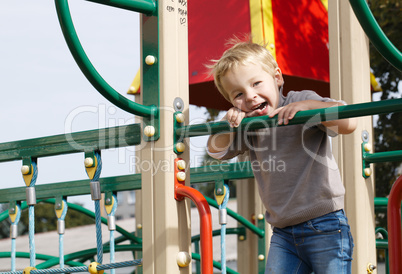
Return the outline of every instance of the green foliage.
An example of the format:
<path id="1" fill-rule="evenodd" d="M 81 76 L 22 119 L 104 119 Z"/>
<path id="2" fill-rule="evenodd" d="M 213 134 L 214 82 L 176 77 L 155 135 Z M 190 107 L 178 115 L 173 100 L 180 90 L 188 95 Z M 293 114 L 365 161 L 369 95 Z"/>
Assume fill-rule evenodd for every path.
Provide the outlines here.
<path id="1" fill-rule="evenodd" d="M 401 24 L 402 26 L 402 4 L 400 0 L 369 0 L 369 4 L 374 16 L 384 32 L 392 43 L 401 51 L 402 47 Z M 390 113 L 392 114 L 379 115 L 374 130 L 374 148 L 375 152 L 402 150 L 402 113 Z M 381 95 L 381 100 L 396 98 L 401 98 L 400 90 L 402 73 L 388 63 L 374 47 L 370 43 L 370 65 L 383 91 Z M 375 173 L 376 197 L 388 197 L 392 186 L 399 174 L 400 162 L 387 162 L 374 164 Z M 386 212 L 378 212 L 376 218 L 376 225 L 387 228 L 387 219 Z"/>
<path id="2" fill-rule="evenodd" d="M 395 46 L 402 51 L 402 38 L 400 30 L 402 23 L 402 6 L 400 0 L 370 0 L 369 3 L 374 16 L 386 35 Z M 378 118 L 377 125 L 375 125 L 374 134 L 375 151 L 379 152 L 386 151 L 398 150 L 402 149 L 402 118 L 402 113 L 390 113 L 392 114 L 380 115 Z M 371 67 L 381 86 L 383 91 L 381 96 L 381 100 L 402 97 L 398 88 L 401 80 L 402 73 L 395 68 L 386 61 L 370 43 L 370 61 Z M 401 163 L 396 162 L 375 164 L 376 180 L 376 197 L 386 197 L 389 193 L 392 185 L 398 174 L 398 168 Z"/>

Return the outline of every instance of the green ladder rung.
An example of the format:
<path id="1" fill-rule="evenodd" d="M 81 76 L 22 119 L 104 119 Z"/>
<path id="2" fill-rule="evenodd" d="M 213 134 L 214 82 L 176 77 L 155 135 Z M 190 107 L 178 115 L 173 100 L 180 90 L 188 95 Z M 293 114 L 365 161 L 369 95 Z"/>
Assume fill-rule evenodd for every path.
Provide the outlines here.
<path id="1" fill-rule="evenodd" d="M 250 164 L 249 162 L 241 162 L 222 165 L 220 172 L 217 170 L 220 166 L 207 166 L 196 168 L 191 168 L 190 173 L 191 183 L 213 182 L 218 177 L 224 180 L 229 180 L 249 178 L 253 177 Z M 55 198 L 61 195 L 66 196 L 73 196 L 90 194 L 89 178 L 84 180 L 81 180 L 65 182 L 45 184 L 40 184 L 35 187 L 37 199 Z M 111 191 L 110 192 L 141 189 L 141 174 L 134 174 L 132 175 L 126 175 L 110 177 L 100 178 L 101 192 Z M 23 201 L 26 199 L 25 186 L 10 188 L 0 190 L 0 203 L 7 203 L 11 201 Z"/>
<path id="2" fill-rule="evenodd" d="M 9 161 L 20 160 L 26 157 L 30 157 L 35 158 L 88 151 L 92 151 L 98 149 L 104 149 L 121 147 L 137 145 L 141 143 L 141 128 L 139 124 L 134 124 L 130 125 L 120 126 L 114 127 L 59 135 L 9 142 L 0 144 L 0 162 L 5 162 Z"/>

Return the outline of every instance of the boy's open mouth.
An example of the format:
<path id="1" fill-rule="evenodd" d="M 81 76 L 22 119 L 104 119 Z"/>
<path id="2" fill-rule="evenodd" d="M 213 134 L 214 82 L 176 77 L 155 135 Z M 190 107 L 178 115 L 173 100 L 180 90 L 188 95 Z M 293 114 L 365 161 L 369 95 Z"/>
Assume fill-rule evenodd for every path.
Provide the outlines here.
<path id="1" fill-rule="evenodd" d="M 268 103 L 266 102 L 264 102 L 262 103 L 255 108 L 254 110 L 264 110 L 268 105 Z"/>

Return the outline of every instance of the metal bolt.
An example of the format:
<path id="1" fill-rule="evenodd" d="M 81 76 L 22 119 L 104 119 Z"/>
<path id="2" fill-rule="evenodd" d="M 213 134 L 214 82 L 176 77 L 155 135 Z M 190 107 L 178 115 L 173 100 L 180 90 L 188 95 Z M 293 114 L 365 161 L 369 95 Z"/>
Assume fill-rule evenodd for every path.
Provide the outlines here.
<path id="1" fill-rule="evenodd" d="M 223 194 L 223 192 L 222 188 L 218 188 L 216 192 L 217 192 L 218 196 L 219 195 Z"/>
<path id="2" fill-rule="evenodd" d="M 155 132 L 155 127 L 149 125 L 145 127 L 144 130 L 144 135 L 148 137 L 150 137 L 154 136 Z"/>
<path id="3" fill-rule="evenodd" d="M 21 171 L 23 175 L 25 175 L 29 174 L 30 169 L 29 166 L 25 165 L 24 164 L 21 168 Z"/>
<path id="4" fill-rule="evenodd" d="M 94 165 L 94 161 L 93 158 L 89 157 L 87 157 L 86 159 L 85 157 L 84 163 L 85 167 L 86 167 L 88 168 L 93 166 Z"/>
<path id="5" fill-rule="evenodd" d="M 145 62 L 146 64 L 150 66 L 154 64 L 155 64 L 156 60 L 155 56 L 149 55 L 147 57 L 146 55 Z"/>
<path id="6" fill-rule="evenodd" d="M 183 251 L 178 253 L 176 258 L 177 262 L 177 264 L 181 267 L 187 267 L 191 262 L 191 257 L 189 253 Z"/>
<path id="7" fill-rule="evenodd" d="M 176 148 L 177 152 L 181 153 L 184 152 L 185 148 L 185 147 L 184 143 L 180 142 L 179 141 L 176 145 Z"/>
<path id="8" fill-rule="evenodd" d="M 177 113 L 176 116 L 176 121 L 179 123 L 183 123 L 185 121 L 185 117 L 183 113 Z"/>
<path id="9" fill-rule="evenodd" d="M 367 143 L 365 144 L 364 145 L 364 150 L 367 152 L 371 151 L 372 147 L 371 144 Z"/>
<path id="10" fill-rule="evenodd" d="M 186 168 L 186 162 L 183 160 L 179 160 L 178 159 L 177 164 L 178 169 L 183 170 Z"/>
<path id="11" fill-rule="evenodd" d="M 371 176 L 372 172 L 371 168 L 366 168 L 364 169 L 364 173 L 367 177 Z"/>
<path id="12" fill-rule="evenodd" d="M 178 172 L 176 176 L 177 180 L 181 182 L 185 181 L 186 175 L 184 172 Z"/>

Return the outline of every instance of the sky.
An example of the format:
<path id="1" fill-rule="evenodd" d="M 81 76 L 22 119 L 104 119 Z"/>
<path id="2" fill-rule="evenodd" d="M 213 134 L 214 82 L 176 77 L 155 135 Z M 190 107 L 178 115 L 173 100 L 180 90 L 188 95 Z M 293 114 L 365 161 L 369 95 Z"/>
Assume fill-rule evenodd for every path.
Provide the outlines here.
<path id="1" fill-rule="evenodd" d="M 0 101 L 0 143 L 114 126 L 133 123 L 133 115 L 119 109 L 102 97 L 87 80 L 76 64 L 65 42 L 57 17 L 54 1 L 45 0 L 0 1 L 0 90 L 2 97 Z M 133 96 L 126 93 L 140 65 L 139 14 L 132 12 L 85 1 L 69 1 L 72 17 L 80 40 L 89 58 L 103 78 L 116 90 L 131 100 Z M 83 162 L 84 158 L 83 153 L 42 158 L 38 160 L 38 184 L 87 179 Z M 131 147 L 102 151 L 102 177 L 133 174 L 133 167 L 130 161 L 135 154 Z M 0 189 L 4 188 L 25 186 L 21 173 L 21 161 L 0 163 Z M 205 153 L 205 138 L 195 138 L 192 142 L 192 166 L 197 165 L 197 159 Z M 198 122 L 203 122 L 205 110 L 197 107 L 190 107 L 190 119 Z M 86 197 L 75 197 L 87 206 Z"/>

